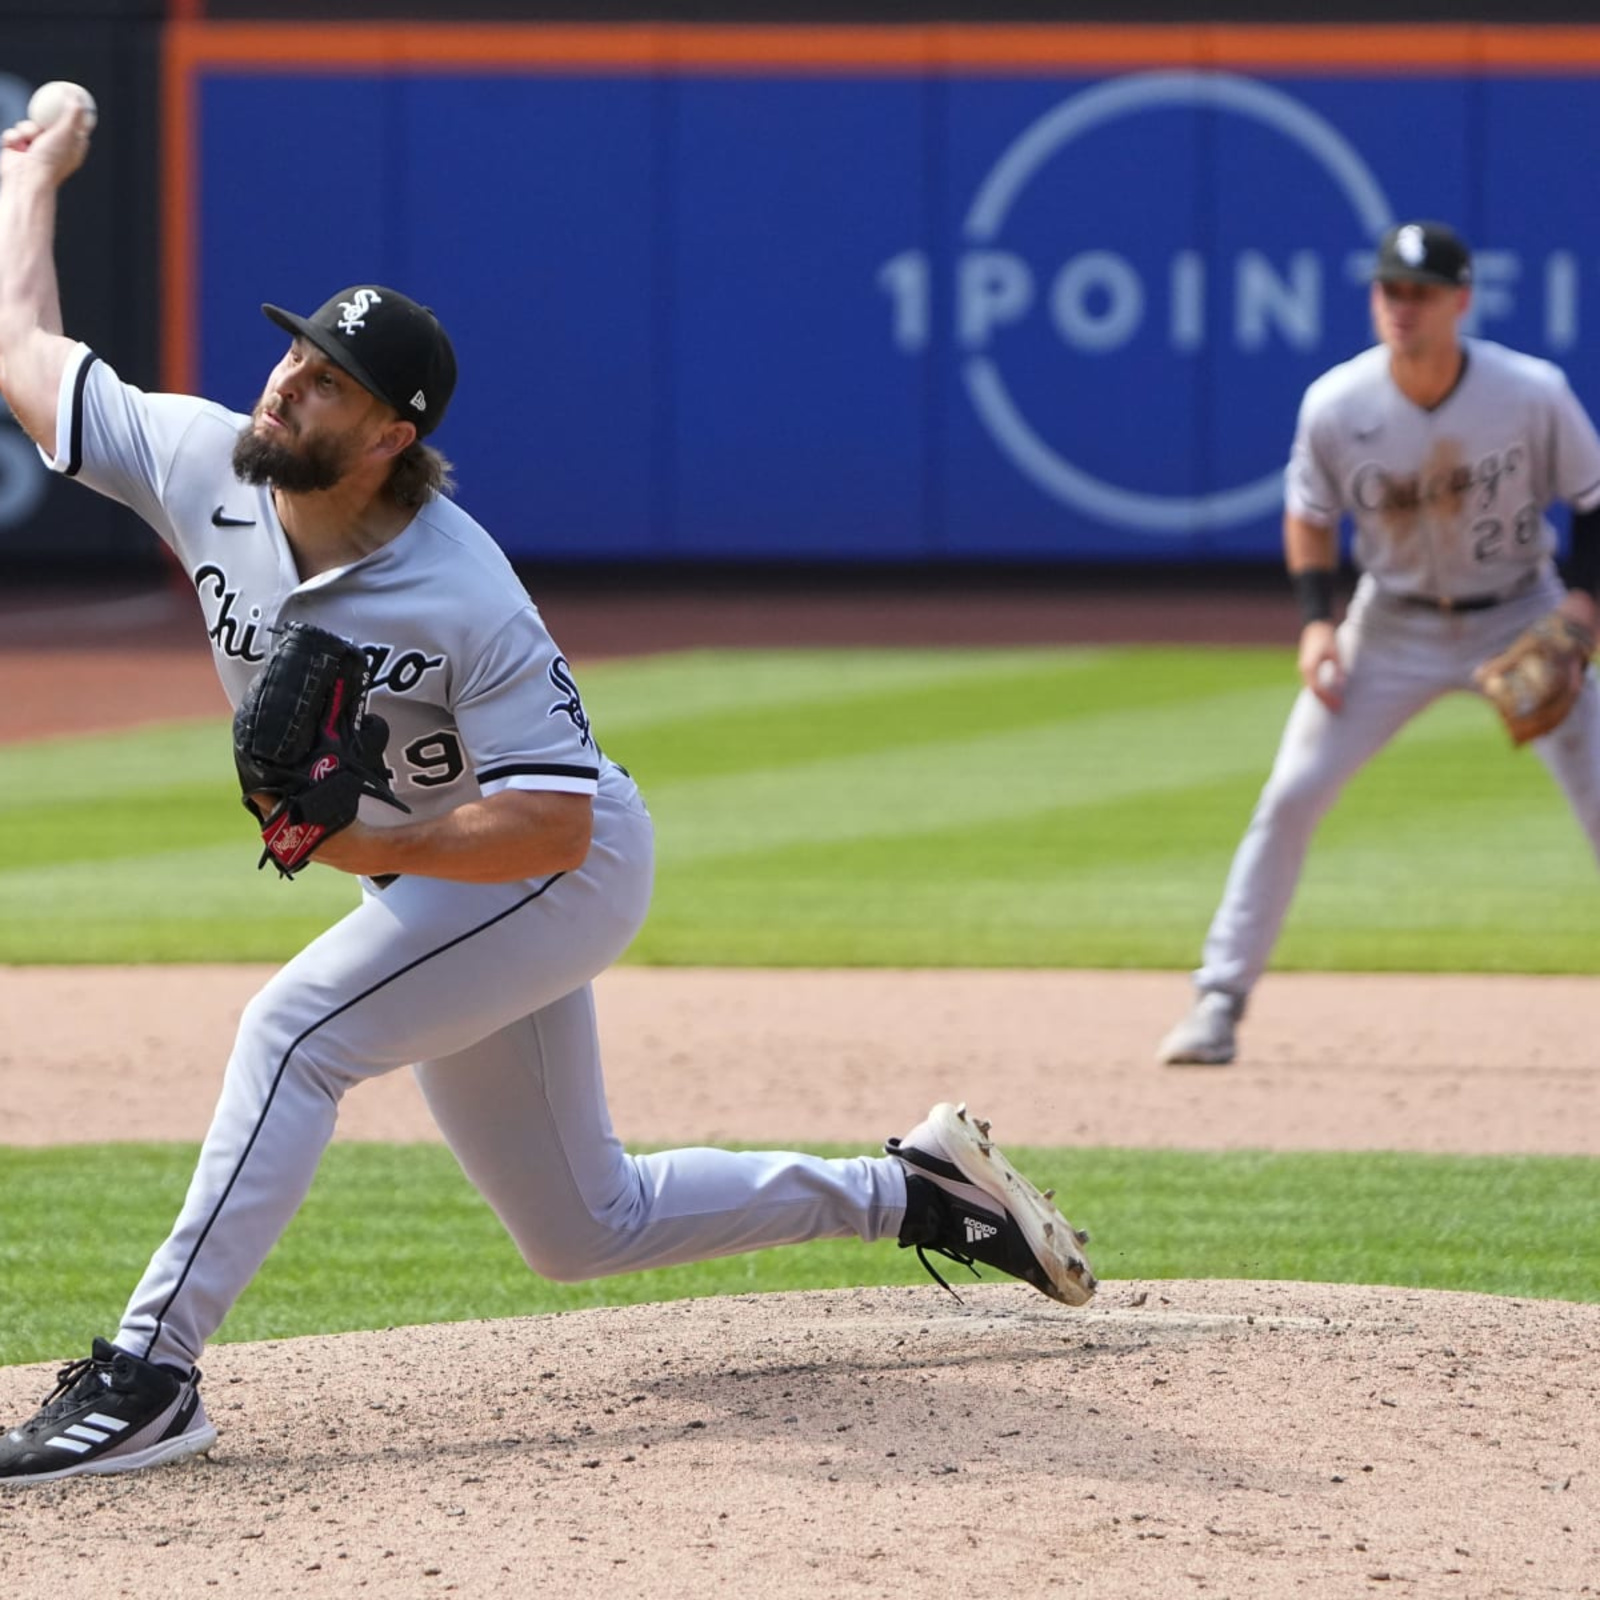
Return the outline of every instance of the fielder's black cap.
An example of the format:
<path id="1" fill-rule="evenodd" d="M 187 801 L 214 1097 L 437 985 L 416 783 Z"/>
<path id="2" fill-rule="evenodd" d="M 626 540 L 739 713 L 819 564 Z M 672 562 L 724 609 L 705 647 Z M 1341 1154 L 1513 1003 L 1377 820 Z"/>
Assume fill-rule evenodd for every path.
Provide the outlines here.
<path id="1" fill-rule="evenodd" d="M 1454 230 L 1439 221 L 1418 221 L 1399 224 L 1387 231 L 1379 243 L 1373 274 L 1374 282 L 1408 282 L 1462 287 L 1472 282 L 1471 255 L 1466 244 Z"/>
<path id="2" fill-rule="evenodd" d="M 360 285 L 340 291 L 308 318 L 269 304 L 261 306 L 265 316 L 287 332 L 306 339 L 365 388 L 415 424 L 419 437 L 429 435 L 441 420 L 453 392 L 458 372 L 452 344 L 432 311 L 399 292 L 380 285 Z"/>

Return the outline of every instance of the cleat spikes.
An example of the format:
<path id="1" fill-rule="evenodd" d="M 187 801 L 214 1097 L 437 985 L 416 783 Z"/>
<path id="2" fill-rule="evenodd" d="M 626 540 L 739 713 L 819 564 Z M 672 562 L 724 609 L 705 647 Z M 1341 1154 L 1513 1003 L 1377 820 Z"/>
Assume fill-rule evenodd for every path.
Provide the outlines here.
<path id="1" fill-rule="evenodd" d="M 1042 1191 L 1043 1198 L 1047 1201 L 1054 1201 L 1056 1190 L 1053 1188 Z"/>
<path id="2" fill-rule="evenodd" d="M 949 1288 L 929 1258 L 937 1255 L 977 1274 L 978 1264 L 1022 1281 L 1064 1305 L 1082 1306 L 1092 1299 L 1098 1286 L 1074 1225 L 1054 1207 L 1054 1190 L 1047 1196 L 1013 1168 L 989 1136 L 990 1122 L 970 1114 L 965 1102 L 935 1104 L 925 1121 L 906 1136 L 885 1141 L 885 1153 L 898 1159 L 906 1173 L 906 1209 L 897 1240 L 902 1247 L 912 1247 L 937 1284 Z"/>
<path id="3" fill-rule="evenodd" d="M 1087 1245 L 1090 1241 L 1090 1233 L 1086 1230 L 1078 1229 L 1074 1230 L 1075 1236 L 1080 1246 Z"/>

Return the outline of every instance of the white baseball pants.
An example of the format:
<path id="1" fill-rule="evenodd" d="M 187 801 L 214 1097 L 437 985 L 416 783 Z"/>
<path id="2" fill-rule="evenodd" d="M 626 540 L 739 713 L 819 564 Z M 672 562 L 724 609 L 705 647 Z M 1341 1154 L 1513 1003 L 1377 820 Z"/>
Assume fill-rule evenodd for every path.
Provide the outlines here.
<path id="1" fill-rule="evenodd" d="M 889 1157 L 824 1160 L 800 1154 L 688 1149 L 632 1158 L 614 1134 L 606 1105 L 590 982 L 623 952 L 644 921 L 653 872 L 651 823 L 643 804 L 632 794 L 597 799 L 594 843 L 582 869 L 542 882 L 481 886 L 405 877 L 376 892 L 277 973 L 245 1010 L 218 1105 L 179 1218 L 129 1301 L 115 1342 L 154 1361 L 191 1366 L 294 1215 L 310 1186 L 345 1092 L 363 1080 L 413 1062 L 429 1108 L 466 1175 L 492 1206 L 531 1267 L 552 1279 L 576 1280 L 824 1237 L 896 1237 L 905 1206 L 904 1169 Z"/>
<path id="2" fill-rule="evenodd" d="M 1337 638 L 1347 678 L 1343 709 L 1333 714 L 1308 690 L 1302 689 L 1292 708 L 1271 772 L 1231 866 L 1221 902 L 1208 931 L 1195 986 L 1247 996 L 1265 969 L 1289 909 L 1315 827 L 1350 778 L 1420 712 L 1445 693 L 1474 690 L 1471 672 L 1560 602 L 1565 591 L 1552 574 L 1524 595 L 1483 611 L 1449 614 L 1409 605 L 1383 595 L 1369 576 L 1361 579 Z M 1558 783 L 1600 859 L 1600 689 L 1591 668 L 1578 704 L 1560 727 L 1531 745 Z"/>

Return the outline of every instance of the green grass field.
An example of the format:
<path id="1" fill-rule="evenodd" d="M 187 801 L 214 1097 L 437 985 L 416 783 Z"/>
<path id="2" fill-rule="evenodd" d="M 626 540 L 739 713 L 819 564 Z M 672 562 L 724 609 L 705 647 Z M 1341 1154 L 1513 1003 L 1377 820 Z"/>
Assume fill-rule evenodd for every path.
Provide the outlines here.
<path id="1" fill-rule="evenodd" d="M 659 875 L 652 917 L 628 959 L 658 964 L 1190 967 L 1294 694 L 1286 650 L 1123 648 L 1061 651 L 700 653 L 591 666 L 581 677 L 596 731 L 639 780 L 658 822 Z M 1393 1283 L 1594 1301 L 1600 1288 L 1577 1252 L 1600 1208 L 1600 1161 L 1040 1150 L 1020 1153 L 1031 1175 L 1060 1184 L 1106 1278 L 1240 1277 Z M 282 960 L 354 902 L 348 879 L 315 869 L 290 884 L 254 871 L 253 834 L 236 796 L 226 722 L 0 747 L 0 963 Z M 1535 756 L 1511 752 L 1486 708 L 1463 698 L 1434 707 L 1353 783 L 1320 832 L 1276 964 L 1281 969 L 1592 972 L 1600 914 L 1589 847 Z M 565 1288 L 533 1279 L 442 1149 L 334 1146 L 302 1215 L 228 1322 L 225 1337 L 252 1338 L 712 1293 L 920 1280 L 913 1255 L 834 1243 Z M 22 1150 L 0 1146 L 0 1363 L 71 1354 L 109 1324 L 180 1201 L 194 1152 L 171 1146 Z"/>
<path id="2" fill-rule="evenodd" d="M 1103 1279 L 1232 1278 L 1381 1283 L 1600 1302 L 1589 1243 L 1600 1206 L 1600 1162 L 1578 1159 L 1052 1150 L 1007 1147 L 1030 1176 L 1058 1188 L 1074 1222 L 1091 1230 L 1091 1258 Z M 331 1147 L 305 1207 L 221 1331 L 225 1341 L 512 1315 L 706 1295 L 876 1284 L 929 1283 L 912 1251 L 833 1241 L 572 1285 L 551 1284 L 526 1271 L 497 1222 L 440 1145 Z M 0 1151 L 0 1365 L 77 1353 L 91 1330 L 113 1330 L 123 1303 L 179 1205 L 194 1160 L 191 1145 L 127 1145 Z M 816 1146 L 821 1155 L 861 1154 L 860 1148 Z M 959 1291 L 961 1269 L 935 1262 Z M 115 1205 L 107 1204 L 107 1174 L 115 1171 Z"/>
<path id="3" fill-rule="evenodd" d="M 659 881 L 651 917 L 629 959 L 659 964 L 1107 966 L 1182 969 L 1190 966 L 1269 762 L 1295 687 L 1286 650 L 1123 648 L 1061 651 L 700 653 L 595 665 L 582 674 L 586 700 L 606 749 L 636 774 L 658 823 Z M 1589 847 L 1535 755 L 1511 752 L 1486 708 L 1464 696 L 1435 706 L 1354 782 L 1319 833 L 1276 963 L 1279 968 L 1589 972 L 1600 935 L 1600 905 Z M 0 962 L 284 959 L 354 901 L 349 879 L 317 869 L 286 885 L 256 874 L 249 821 L 236 799 L 227 729 L 222 720 L 95 739 L 65 739 L 0 748 Z"/>

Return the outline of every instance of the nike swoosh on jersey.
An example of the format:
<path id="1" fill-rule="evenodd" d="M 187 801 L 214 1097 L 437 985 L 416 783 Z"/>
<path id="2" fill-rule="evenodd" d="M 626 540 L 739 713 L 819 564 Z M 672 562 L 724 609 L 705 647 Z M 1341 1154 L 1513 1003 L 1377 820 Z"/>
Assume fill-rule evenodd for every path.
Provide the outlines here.
<path id="1" fill-rule="evenodd" d="M 236 518 L 225 514 L 223 506 L 219 504 L 214 510 L 211 516 L 212 525 L 219 528 L 226 527 L 232 527 L 255 526 L 255 519 Z"/>

